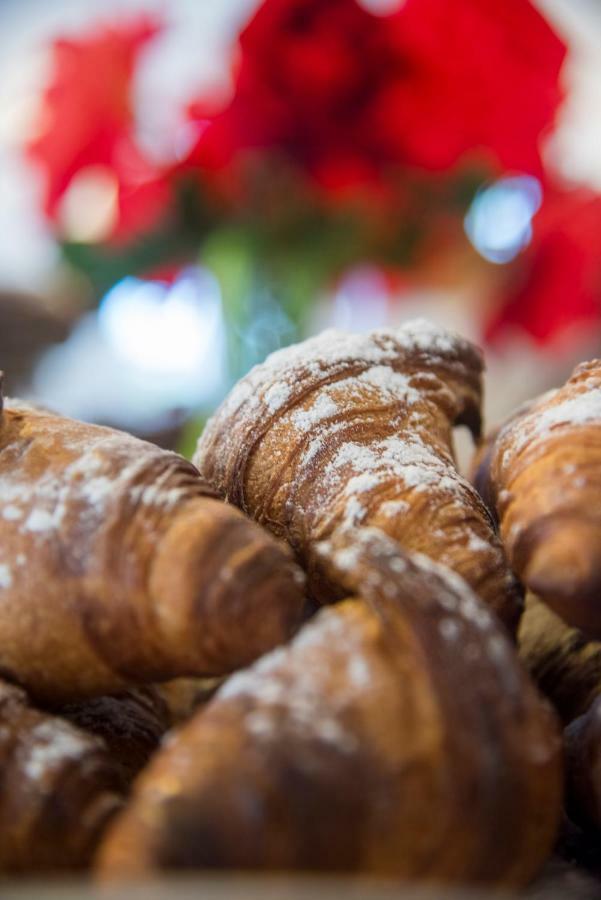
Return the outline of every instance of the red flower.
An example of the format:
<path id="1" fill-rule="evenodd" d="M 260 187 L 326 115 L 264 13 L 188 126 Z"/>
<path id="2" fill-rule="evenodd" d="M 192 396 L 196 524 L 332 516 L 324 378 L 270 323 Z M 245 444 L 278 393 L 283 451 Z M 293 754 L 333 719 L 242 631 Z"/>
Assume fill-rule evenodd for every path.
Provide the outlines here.
<path id="1" fill-rule="evenodd" d="M 488 324 L 486 338 L 495 342 L 512 331 L 526 332 L 541 344 L 550 342 L 576 327 L 594 323 L 597 328 L 601 319 L 601 197 L 586 190 L 563 191 L 551 188 L 546 193 L 543 205 L 533 221 L 533 237 L 529 246 L 508 271 L 509 283 L 505 283 L 502 299 L 493 318 Z"/>
<path id="2" fill-rule="evenodd" d="M 28 155 L 44 173 L 44 209 L 51 221 L 57 222 L 60 217 L 60 205 L 75 176 L 90 172 L 104 171 L 116 181 L 118 214 L 113 236 L 123 240 L 146 228 L 162 214 L 167 202 L 167 189 L 162 174 L 146 158 L 136 141 L 131 96 L 133 73 L 140 50 L 159 30 L 158 23 L 145 17 L 93 32 L 76 40 L 57 40 L 53 47 L 53 69 L 50 83 L 45 91 L 43 108 L 37 134 L 27 145 Z"/>
<path id="3" fill-rule="evenodd" d="M 540 172 L 539 140 L 551 123 L 561 95 L 557 80 L 566 48 L 528 0 L 405 0 L 394 13 L 378 17 L 354 0 L 265 0 L 241 35 L 233 97 L 219 113 L 210 113 L 201 102 L 193 112 L 204 127 L 190 162 L 212 169 L 220 169 L 252 150 L 276 149 L 328 183 L 336 166 L 361 182 L 379 177 L 391 166 L 403 165 L 442 171 L 467 158 L 481 157 L 497 167 L 535 173 Z"/>

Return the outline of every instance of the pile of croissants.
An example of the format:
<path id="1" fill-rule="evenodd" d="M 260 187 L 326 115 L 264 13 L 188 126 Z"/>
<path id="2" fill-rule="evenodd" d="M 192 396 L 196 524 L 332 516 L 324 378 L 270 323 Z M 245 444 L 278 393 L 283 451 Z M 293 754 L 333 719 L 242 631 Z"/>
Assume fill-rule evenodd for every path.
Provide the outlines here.
<path id="1" fill-rule="evenodd" d="M 348 872 L 410 880 L 514 886 L 528 885 L 552 853 L 562 821 L 589 834 L 601 833 L 601 479 L 601 361 L 583 363 L 565 385 L 520 408 L 508 422 L 481 441 L 482 354 L 466 340 L 421 320 L 361 335 L 331 331 L 271 355 L 236 385 L 200 436 L 193 463 L 124 433 L 64 418 L 5 397 L 0 417 L 0 872 L 3 876 L 91 868 L 98 879 L 139 878 L 168 870 L 215 869 Z M 478 444 L 471 481 L 460 474 L 454 461 L 453 428 L 466 425 Z"/>

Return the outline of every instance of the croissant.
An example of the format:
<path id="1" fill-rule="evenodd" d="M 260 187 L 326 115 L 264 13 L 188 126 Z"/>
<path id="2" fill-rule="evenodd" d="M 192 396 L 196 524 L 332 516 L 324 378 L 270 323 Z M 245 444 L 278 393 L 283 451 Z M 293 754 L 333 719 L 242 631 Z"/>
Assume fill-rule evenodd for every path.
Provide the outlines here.
<path id="1" fill-rule="evenodd" d="M 231 677 L 213 699 L 158 752 L 136 783 L 130 803 L 112 823 L 98 853 L 100 877 L 138 877 L 155 870 L 181 867 L 334 870 L 455 882 L 524 883 L 536 872 L 552 846 L 559 814 L 561 795 L 560 741 L 553 714 L 539 698 L 518 663 L 506 632 L 460 578 L 423 557 L 407 555 L 377 529 L 366 528 L 356 535 L 337 535 L 320 550 L 326 572 L 351 598 L 324 608 L 284 647 L 270 653 L 249 669 Z"/>
<path id="2" fill-rule="evenodd" d="M 601 361 L 595 360 L 578 366 L 564 386 L 530 403 L 501 428 L 482 459 L 476 478 L 477 487 L 495 508 L 510 563 L 525 585 L 535 593 L 570 624 L 597 637 L 601 637 L 601 425 Z"/>
<path id="3" fill-rule="evenodd" d="M 452 427 L 465 423 L 475 435 L 479 434 L 482 360 L 479 351 L 467 341 L 437 329 L 426 322 L 412 322 L 395 331 L 376 331 L 362 336 L 330 331 L 298 345 L 276 352 L 239 382 L 208 424 L 199 441 L 194 461 L 206 479 L 225 497 L 275 533 L 289 541 L 308 572 L 311 592 L 322 601 L 332 598 L 332 585 L 327 583 L 315 546 L 341 528 L 372 525 L 380 528 L 408 549 L 422 552 L 459 573 L 512 630 L 521 611 L 521 595 L 508 569 L 490 517 L 475 489 L 458 473 L 453 460 Z"/>
<path id="4" fill-rule="evenodd" d="M 114 430 L 73 421 L 7 401 L 2 412 L 0 432 L 0 671 L 45 702 L 66 702 L 83 696 L 116 693 L 132 685 L 188 675 L 222 674 L 247 663 L 291 635 L 304 604 L 303 577 L 287 550 L 236 510 L 211 497 L 194 467 L 181 457 Z"/>
<path id="5" fill-rule="evenodd" d="M 152 686 L 143 688 L 133 689 L 121 695 L 89 698 L 64 705 L 57 711 L 61 716 L 79 728 L 102 738 L 122 776 L 123 782 L 128 785 L 148 761 L 157 749 L 163 736 L 171 726 L 172 720 L 171 712 L 159 689 Z"/>
<path id="6" fill-rule="evenodd" d="M 110 757 L 102 741 L 59 718 L 38 711 L 29 706 L 24 691 L 0 681 L 0 873 L 30 873 L 41 870 L 78 868 L 87 865 L 102 830 L 121 804 L 122 785 L 119 770 Z"/>
<path id="7" fill-rule="evenodd" d="M 565 725 L 585 713 L 597 696 L 601 695 L 601 643 L 589 640 L 580 630 L 570 627 L 544 603 L 534 595 L 527 594 L 524 614 L 521 619 L 518 634 L 519 654 L 531 676 L 541 692 L 551 700 Z"/>

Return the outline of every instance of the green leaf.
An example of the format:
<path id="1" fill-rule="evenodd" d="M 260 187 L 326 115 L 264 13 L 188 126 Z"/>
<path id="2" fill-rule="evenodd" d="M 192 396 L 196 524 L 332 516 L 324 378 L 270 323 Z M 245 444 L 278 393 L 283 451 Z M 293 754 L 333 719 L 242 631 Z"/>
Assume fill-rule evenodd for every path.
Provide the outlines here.
<path id="1" fill-rule="evenodd" d="M 205 426 L 208 419 L 208 415 L 198 415 L 186 422 L 179 439 L 177 450 L 185 459 L 191 459 L 195 452 L 198 440 Z"/>

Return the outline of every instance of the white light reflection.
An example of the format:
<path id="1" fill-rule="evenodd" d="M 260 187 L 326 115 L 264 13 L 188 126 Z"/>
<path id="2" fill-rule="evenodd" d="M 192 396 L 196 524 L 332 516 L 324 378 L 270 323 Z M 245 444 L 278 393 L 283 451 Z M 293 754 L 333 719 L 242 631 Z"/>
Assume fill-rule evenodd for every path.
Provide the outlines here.
<path id="1" fill-rule="evenodd" d="M 532 219 L 542 203 L 542 190 L 540 182 L 532 176 L 516 176 L 504 178 L 485 188 L 476 195 L 465 218 L 465 232 L 475 248 L 484 258 L 493 263 L 501 264 L 509 262 L 530 242 L 532 235 Z"/>
<path id="2" fill-rule="evenodd" d="M 359 5 L 375 15 L 385 16 L 393 13 L 399 10 L 404 4 L 406 0 L 359 0 Z"/>
<path id="3" fill-rule="evenodd" d="M 34 395 L 39 401 L 68 415 L 89 420 L 104 421 L 132 428 L 160 427 L 174 411 L 186 412 L 211 405 L 220 397 L 225 385 L 225 342 L 219 286 L 213 276 L 204 269 L 186 270 L 172 285 L 129 277 L 120 282 L 105 296 L 97 313 L 89 314 L 80 321 L 66 343 L 48 352 L 37 367 L 34 377 Z"/>
<path id="4" fill-rule="evenodd" d="M 182 276 L 170 287 L 158 282 L 128 277 L 116 285 L 103 299 L 98 312 L 100 329 L 111 348 L 125 361 L 139 369 L 169 375 L 194 378 L 212 352 L 221 314 L 219 287 L 214 277 L 204 269 Z"/>
<path id="5" fill-rule="evenodd" d="M 118 186 L 115 176 L 109 168 L 104 166 L 87 166 L 73 177 L 66 192 L 62 198 L 59 209 L 59 220 L 63 235 L 69 240 L 90 243 L 106 239 L 115 228 L 118 218 Z"/>

